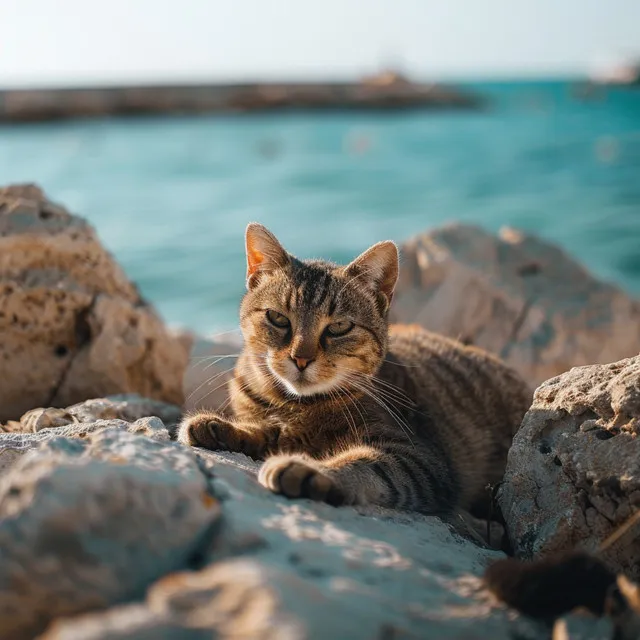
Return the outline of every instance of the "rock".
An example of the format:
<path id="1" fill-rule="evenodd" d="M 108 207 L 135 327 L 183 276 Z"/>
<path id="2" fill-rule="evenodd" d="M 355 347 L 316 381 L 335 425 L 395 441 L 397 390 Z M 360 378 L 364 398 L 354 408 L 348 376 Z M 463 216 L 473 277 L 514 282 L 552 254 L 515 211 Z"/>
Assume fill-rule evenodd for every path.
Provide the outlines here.
<path id="1" fill-rule="evenodd" d="M 42 640 L 102 640 L 183 638 L 187 640 L 220 637 L 268 639 L 383 638 L 505 638 L 542 639 L 548 635 L 544 628 L 520 617 L 493 600 L 479 579 L 487 562 L 502 555 L 470 543 L 437 518 L 377 509 L 336 508 L 308 501 L 290 501 L 267 492 L 255 482 L 259 465 L 245 456 L 197 450 L 204 470 L 213 475 L 212 484 L 215 495 L 224 495 L 222 525 L 201 570 L 170 575 L 153 584 L 144 601 L 55 623 Z"/>
<path id="2" fill-rule="evenodd" d="M 92 398 L 127 392 L 136 392 L 148 397 L 182 405 L 182 381 L 189 357 L 185 342 L 173 336 L 98 240 L 92 227 L 85 221 L 47 200 L 40 189 L 31 185 L 19 185 L 0 189 L 0 336 L 0 377 L 2 384 L 0 403 L 0 421 L 15 419 L 34 407 L 63 407 Z"/>
<path id="3" fill-rule="evenodd" d="M 0 434 L 0 443 L 20 435 L 34 450 L 20 458 L 0 481 L 0 636 L 18 640 L 42 633 L 43 640 L 121 639 L 156 640 L 179 638 L 191 640 L 220 637 L 279 639 L 422 637 L 462 638 L 481 637 L 532 640 L 547 638 L 544 628 L 521 617 L 494 600 L 480 581 L 487 563 L 503 554 L 475 544 L 438 518 L 374 508 L 336 508 L 308 501 L 290 501 L 266 491 L 255 480 L 259 464 L 244 456 L 186 448 L 178 444 L 134 433 L 146 421 L 166 433 L 157 417 L 131 423 L 115 420 L 67 425 L 27 434 Z"/>
<path id="4" fill-rule="evenodd" d="M 497 237 L 475 226 L 451 225 L 418 236 L 403 245 L 400 276 L 394 299 L 392 319 L 398 322 L 416 322 L 427 328 L 492 351 L 514 367 L 533 386 L 574 366 L 608 362 L 636 355 L 640 350 L 640 304 L 615 287 L 597 280 L 562 250 L 533 236 L 510 229 L 503 229 Z"/>
<path id="5" fill-rule="evenodd" d="M 147 398 L 142 397 L 136 394 L 123 394 L 101 398 L 91 399 L 67 408 L 66 411 L 78 422 L 88 422 L 93 420 L 116 419 L 132 422 L 151 416 L 157 417 L 167 426 L 175 425 L 180 419 L 182 414 L 182 409 L 178 406 Z"/>
<path id="6" fill-rule="evenodd" d="M 108 427 L 117 427 L 158 440 L 170 440 L 169 430 L 173 431 L 183 411 L 177 406 L 141 397 L 135 394 L 126 394 L 88 400 L 65 409 L 49 408 L 40 408 L 29 411 L 22 416 L 21 421 L 10 429 L 11 436 L 0 434 L 0 475 L 11 467 L 21 455 L 54 435 L 71 438 L 85 438 L 89 434 Z M 34 437 L 40 430 L 55 429 L 55 434 Z"/>
<path id="7" fill-rule="evenodd" d="M 103 608 L 143 597 L 148 586 L 163 575 L 192 566 L 202 547 L 208 545 L 220 513 L 218 502 L 211 495 L 207 478 L 201 471 L 192 452 L 176 444 L 137 436 L 120 429 L 109 428 L 94 432 L 84 440 L 55 437 L 44 443 L 40 449 L 21 459 L 0 482 L 0 637 L 16 640 L 32 638 L 56 618 Z M 33 437 L 54 433 L 56 429 L 41 431 Z"/>
<path id="8" fill-rule="evenodd" d="M 640 508 L 640 364 L 640 355 L 611 364 L 580 367 L 545 382 L 536 391 L 533 403 L 514 439 L 509 455 L 504 482 L 499 493 L 499 501 L 516 555 L 527 558 L 578 547 L 595 552 L 605 540 L 609 539 L 604 557 L 613 568 L 637 580 L 640 576 L 640 517 L 627 531 L 623 527 Z M 615 533 L 620 536 L 608 539 Z"/>
<path id="9" fill-rule="evenodd" d="M 122 420 L 98 420 L 85 423 L 74 422 L 64 426 L 46 429 L 33 433 L 20 433 L 0 434 L 0 478 L 26 453 L 55 437 L 78 439 L 85 439 L 96 432 L 109 428 L 115 428 L 122 429 L 134 434 L 143 435 L 155 440 L 168 442 L 170 438 L 169 433 L 160 419 L 156 417 L 148 417 L 129 423 Z"/>

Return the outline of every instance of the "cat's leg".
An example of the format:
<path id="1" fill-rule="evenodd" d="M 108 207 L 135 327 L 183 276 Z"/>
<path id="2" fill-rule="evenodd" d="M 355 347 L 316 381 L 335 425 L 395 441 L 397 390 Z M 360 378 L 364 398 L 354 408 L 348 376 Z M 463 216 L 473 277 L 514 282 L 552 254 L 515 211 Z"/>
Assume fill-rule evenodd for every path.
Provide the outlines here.
<path id="1" fill-rule="evenodd" d="M 201 447 L 212 450 L 219 450 L 243 453 L 257 460 L 264 458 L 269 451 L 274 449 L 279 435 L 276 427 L 270 426 L 261 427 L 254 425 L 242 424 L 213 412 L 206 411 L 194 414 L 183 419 L 178 429 L 177 440 L 184 445 Z"/>
<path id="2" fill-rule="evenodd" d="M 458 498 L 458 488 L 454 475 L 446 465 L 423 449 L 419 450 L 407 445 L 390 443 L 377 446 L 355 446 L 335 455 L 319 460 L 302 455 L 280 455 L 268 458 L 260 470 L 259 477 L 261 484 L 273 491 L 294 498 L 308 498 L 336 505 L 345 504 L 357 505 L 368 504 L 419 511 L 426 513 L 446 513 L 455 506 Z"/>

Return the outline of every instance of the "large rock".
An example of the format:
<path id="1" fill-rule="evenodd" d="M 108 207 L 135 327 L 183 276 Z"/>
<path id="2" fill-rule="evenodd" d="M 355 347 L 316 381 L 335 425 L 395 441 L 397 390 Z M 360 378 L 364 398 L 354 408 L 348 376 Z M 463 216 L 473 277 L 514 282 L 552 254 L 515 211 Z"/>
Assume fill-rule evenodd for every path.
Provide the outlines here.
<path id="1" fill-rule="evenodd" d="M 166 573 L 189 567 L 203 545 L 207 544 L 219 513 L 218 503 L 209 492 L 209 486 L 192 453 L 176 444 L 139 437 L 116 428 L 104 428 L 84 441 L 53 437 L 40 449 L 22 459 L 0 483 L 0 637 L 15 640 L 32 638 L 53 619 L 143 597 L 148 585 Z"/>
<path id="2" fill-rule="evenodd" d="M 510 229 L 503 229 L 497 237 L 475 226 L 452 225 L 419 235 L 403 245 L 401 270 L 392 313 L 395 321 L 420 323 L 427 328 L 487 349 L 502 357 L 525 377 L 533 386 L 574 366 L 608 362 L 635 355 L 640 351 L 640 304 L 615 287 L 597 280 L 583 267 L 558 248 L 533 236 Z"/>
<path id="3" fill-rule="evenodd" d="M 135 424 L 112 420 L 83 425 L 84 434 L 65 432 L 82 426 L 74 424 L 21 435 L 37 448 L 19 459 L 0 481 L 0 637 L 21 640 L 44 630 L 46 640 L 130 639 L 281 638 L 448 638 L 543 639 L 546 631 L 496 602 L 486 591 L 480 578 L 488 562 L 503 555 L 477 545 L 437 518 L 377 509 L 336 508 L 307 501 L 289 501 L 265 491 L 256 481 L 257 463 L 243 456 L 186 449 L 160 435 L 161 426 L 155 425 L 155 440 L 135 432 Z M 0 445 L 15 434 L 0 434 Z M 223 502 L 221 519 L 216 497 Z"/>
<path id="4" fill-rule="evenodd" d="M 10 421 L 5 427 L 6 435 L 0 439 L 0 476 L 5 472 L 25 453 L 52 437 L 51 429 L 55 429 L 56 437 L 75 438 L 86 438 L 90 434 L 107 426 L 114 426 L 155 439 L 168 441 L 170 437 L 168 429 L 173 430 L 182 413 L 179 407 L 139 396 L 135 394 L 128 394 L 88 400 L 65 409 L 53 408 L 40 408 L 27 411 L 18 422 Z"/>
<path id="5" fill-rule="evenodd" d="M 627 530 L 621 528 L 640 507 L 640 355 L 611 364 L 580 367 L 547 381 L 537 389 L 531 409 L 526 415 L 510 449 L 505 479 L 499 494 L 499 501 L 516 555 L 527 558 L 578 547 L 595 552 L 601 543 L 607 540 L 605 556 L 613 567 L 637 579 L 640 575 L 640 518 Z M 619 538 L 608 538 L 617 531 Z"/>
<path id="6" fill-rule="evenodd" d="M 137 392 L 145 396 L 177 404 L 182 404 L 182 381 L 189 355 L 185 343 L 171 335 L 107 251 L 101 246 L 92 227 L 86 221 L 49 202 L 38 187 L 27 185 L 0 189 L 0 372 L 0 421 L 15 419 L 33 407 L 66 406 L 89 398 L 126 392 Z"/>

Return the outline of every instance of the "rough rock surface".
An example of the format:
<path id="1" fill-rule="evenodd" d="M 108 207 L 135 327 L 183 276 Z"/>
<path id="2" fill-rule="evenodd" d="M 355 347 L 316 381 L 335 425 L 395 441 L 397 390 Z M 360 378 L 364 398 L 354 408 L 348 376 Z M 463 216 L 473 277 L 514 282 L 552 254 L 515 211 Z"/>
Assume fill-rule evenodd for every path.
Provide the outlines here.
<path id="1" fill-rule="evenodd" d="M 173 337 L 106 250 L 100 244 L 92 227 L 86 222 L 47 200 L 41 190 L 31 184 L 0 189 L 0 378 L 0 421 L 15 419 L 34 407 L 65 406 L 90 398 L 125 392 L 138 392 L 145 396 L 177 404 L 182 404 L 182 378 L 189 358 L 183 342 Z"/>
<path id="2" fill-rule="evenodd" d="M 439 519 L 376 509 L 336 508 L 306 501 L 290 501 L 267 492 L 255 482 L 256 463 L 243 456 L 187 449 L 162 437 L 154 439 L 126 431 L 133 425 L 114 420 L 82 427 L 88 431 L 84 438 L 68 437 L 76 424 L 21 435 L 38 447 L 20 459 L 0 480 L 0 636 L 20 640 L 42 631 L 46 640 L 209 638 L 448 638 L 543 639 L 548 633 L 493 600 L 478 579 L 487 563 L 503 554 L 472 544 Z M 16 434 L 0 434 L 0 443 L 12 438 Z"/>
<path id="3" fill-rule="evenodd" d="M 537 238 L 511 229 L 503 229 L 497 237 L 475 226 L 451 225 L 417 236 L 402 246 L 402 266 L 392 312 L 394 321 L 416 322 L 427 328 L 487 349 L 502 357 L 523 375 L 533 386 L 574 366 L 608 362 L 637 355 L 640 350 L 640 304 L 615 287 L 597 280 L 559 248 Z"/>
<path id="4" fill-rule="evenodd" d="M 179 407 L 139 396 L 135 393 L 88 400 L 65 409 L 53 408 L 41 408 L 32 410 L 23 415 L 20 422 L 12 423 L 7 435 L 0 440 L 0 475 L 15 463 L 20 456 L 38 444 L 49 439 L 52 434 L 39 434 L 40 430 L 56 429 L 56 435 L 71 438 L 86 438 L 90 434 L 109 425 L 125 429 L 132 433 L 140 434 L 158 440 L 170 440 L 168 430 L 172 430 L 183 412 Z"/>
<path id="5" fill-rule="evenodd" d="M 62 426 L 67 424 L 100 420 L 116 419 L 131 422 L 150 416 L 155 416 L 159 418 L 167 425 L 174 425 L 179 421 L 183 410 L 177 406 L 142 397 L 137 394 L 122 394 L 102 398 L 90 399 L 72 406 L 66 409 L 46 408 L 40 408 L 29 411 L 21 417 L 20 422 L 23 427 L 23 431 L 36 432 L 42 429 Z"/>
<path id="6" fill-rule="evenodd" d="M 531 409 L 526 415 L 510 450 L 505 478 L 499 494 L 499 501 L 516 554 L 525 558 L 578 547 L 593 551 L 616 531 L 620 538 L 611 540 L 604 557 L 616 568 L 636 579 L 640 576 L 640 517 L 626 532 L 621 528 L 640 507 L 640 355 L 611 364 L 580 367 L 547 381 L 537 389 Z"/>
<path id="7" fill-rule="evenodd" d="M 193 453 L 176 444 L 138 437 L 116 427 L 93 432 L 85 441 L 59 437 L 50 439 L 38 450 L 23 458 L 0 483 L 0 637 L 18 640 L 30 638 L 42 631 L 52 619 L 143 597 L 147 586 L 164 574 L 189 567 L 203 545 L 207 543 L 220 513 L 219 503 L 210 493 L 207 480 L 200 470 Z"/>

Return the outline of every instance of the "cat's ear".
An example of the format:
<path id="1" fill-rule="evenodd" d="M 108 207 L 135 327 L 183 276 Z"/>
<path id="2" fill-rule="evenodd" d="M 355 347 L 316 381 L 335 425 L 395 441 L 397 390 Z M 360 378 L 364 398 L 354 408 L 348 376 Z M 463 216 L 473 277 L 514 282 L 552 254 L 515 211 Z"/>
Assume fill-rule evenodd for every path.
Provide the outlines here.
<path id="1" fill-rule="evenodd" d="M 374 245 L 358 257 L 345 268 L 345 273 L 352 277 L 357 278 L 357 282 L 365 286 L 370 286 L 383 295 L 388 308 L 391 302 L 399 273 L 399 259 L 397 246 L 391 241 L 383 241 Z"/>
<path id="2" fill-rule="evenodd" d="M 274 235 L 262 225 L 257 223 L 251 223 L 246 227 L 245 238 L 247 264 L 246 285 L 249 290 L 257 284 L 260 274 L 290 265 L 290 257 Z"/>

